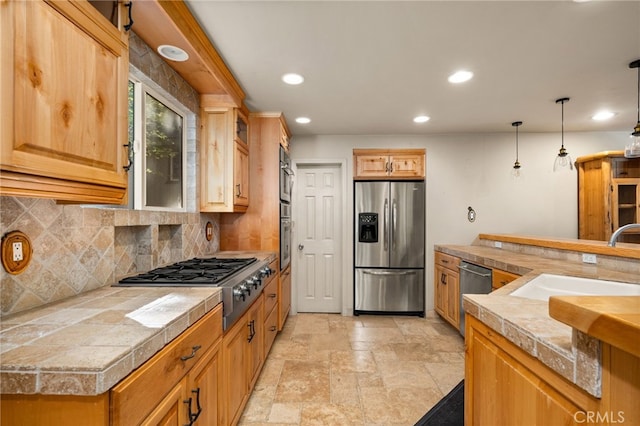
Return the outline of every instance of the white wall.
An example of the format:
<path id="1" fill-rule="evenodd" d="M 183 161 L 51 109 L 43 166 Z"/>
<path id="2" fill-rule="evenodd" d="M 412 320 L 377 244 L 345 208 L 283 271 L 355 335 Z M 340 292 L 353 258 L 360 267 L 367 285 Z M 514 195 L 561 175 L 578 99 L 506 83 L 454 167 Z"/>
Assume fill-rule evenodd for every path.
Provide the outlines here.
<path id="1" fill-rule="evenodd" d="M 345 259 L 345 276 L 352 280 L 353 209 L 352 177 L 353 173 L 352 148 L 425 148 L 427 193 L 426 220 L 427 310 L 433 310 L 433 244 L 455 244 L 468 245 L 481 233 L 502 233 L 556 237 L 577 238 L 577 175 L 575 171 L 567 174 L 553 173 L 552 165 L 561 143 L 560 134 L 529 134 L 521 131 L 519 137 L 519 156 L 524 176 L 520 181 L 511 180 L 510 173 L 515 157 L 515 132 L 497 134 L 401 135 L 326 135 L 292 138 L 291 158 L 293 162 L 314 159 L 347 161 L 347 179 L 345 184 L 348 220 L 344 225 L 348 250 Z M 629 137 L 627 132 L 609 133 L 565 133 L 565 146 L 574 160 L 580 156 L 607 150 L 622 150 Z M 343 301 L 343 312 L 352 312 L 352 291 L 347 291 L 349 298 Z M 467 206 L 472 206 L 478 215 L 474 223 L 467 222 Z M 353 288 L 351 280 L 344 285 Z M 297 245 L 294 232 L 293 246 Z"/>

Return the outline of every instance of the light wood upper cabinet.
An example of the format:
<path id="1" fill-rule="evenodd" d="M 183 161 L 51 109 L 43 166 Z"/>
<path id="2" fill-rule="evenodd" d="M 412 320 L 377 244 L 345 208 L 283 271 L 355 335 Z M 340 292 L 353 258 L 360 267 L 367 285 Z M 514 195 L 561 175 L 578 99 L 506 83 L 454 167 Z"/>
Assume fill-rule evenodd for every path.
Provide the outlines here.
<path id="1" fill-rule="evenodd" d="M 248 143 L 249 131 L 246 117 L 238 108 L 228 107 L 210 107 L 205 105 L 202 109 L 202 129 L 200 167 L 201 180 L 200 205 L 200 212 L 245 212 L 249 204 L 249 147 Z"/>
<path id="2" fill-rule="evenodd" d="M 640 221 L 640 158 L 630 159 L 624 158 L 622 151 L 610 151 L 577 158 L 576 163 L 578 171 L 578 212 L 579 238 L 584 239 L 607 241 L 615 230 L 621 226 Z M 621 234 L 619 241 L 624 242 L 640 243 L 640 232 L 631 231 Z"/>
<path id="3" fill-rule="evenodd" d="M 408 149 L 392 150 L 370 149 L 353 149 L 354 165 L 354 179 L 424 179 L 425 175 L 425 159 L 426 155 L 424 149 Z"/>
<path id="4" fill-rule="evenodd" d="M 435 274 L 434 278 L 435 304 L 435 309 L 438 314 L 456 328 L 459 328 L 460 323 L 459 312 L 459 274 L 458 267 L 460 263 L 460 258 L 439 252 L 434 253 Z"/>
<path id="5" fill-rule="evenodd" d="M 39 1 L 0 1 L 0 59 L 1 63 L 0 132 L 1 139 L 0 192 L 4 195 L 43 197 L 76 202 L 120 204 L 126 202 L 127 174 L 123 168 L 127 163 L 127 115 L 128 35 L 114 26 L 86 0 L 49 2 Z"/>

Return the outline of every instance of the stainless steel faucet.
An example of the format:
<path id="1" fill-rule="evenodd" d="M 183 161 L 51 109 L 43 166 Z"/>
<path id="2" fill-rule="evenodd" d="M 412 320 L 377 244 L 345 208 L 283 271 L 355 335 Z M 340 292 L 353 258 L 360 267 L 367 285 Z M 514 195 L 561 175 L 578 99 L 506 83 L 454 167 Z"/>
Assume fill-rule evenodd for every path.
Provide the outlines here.
<path id="1" fill-rule="evenodd" d="M 617 239 L 618 239 L 619 235 L 628 230 L 629 229 L 636 228 L 640 228 L 640 223 L 632 223 L 623 226 L 617 229 L 612 235 L 609 240 L 608 245 L 610 247 L 615 247 Z"/>

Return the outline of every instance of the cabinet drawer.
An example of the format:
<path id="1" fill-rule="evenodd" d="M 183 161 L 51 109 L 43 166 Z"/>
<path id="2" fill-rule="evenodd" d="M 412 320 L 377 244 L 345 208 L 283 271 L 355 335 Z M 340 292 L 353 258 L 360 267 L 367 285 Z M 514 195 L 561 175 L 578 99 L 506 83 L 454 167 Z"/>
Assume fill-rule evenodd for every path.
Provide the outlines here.
<path id="1" fill-rule="evenodd" d="M 276 276 L 272 275 L 271 280 L 264 289 L 263 291 L 265 298 L 265 302 L 264 309 L 265 315 L 269 315 L 271 311 L 277 304 L 279 298 L 278 291 L 278 281 Z"/>
<path id="2" fill-rule="evenodd" d="M 492 269 L 492 291 L 500 288 L 514 280 L 520 277 L 520 276 L 509 272 L 498 269 Z"/>
<path id="3" fill-rule="evenodd" d="M 137 424 L 150 413 L 161 402 L 164 397 L 184 376 L 222 334 L 222 304 L 220 304 L 197 322 L 112 389 L 111 393 L 112 411 L 112 425 L 126 425 Z"/>
<path id="4" fill-rule="evenodd" d="M 269 351 L 278 332 L 278 309 L 273 309 L 265 321 L 264 326 L 264 351 L 265 359 Z"/>
<path id="5" fill-rule="evenodd" d="M 443 253 L 439 252 L 435 252 L 435 255 L 434 259 L 435 265 L 439 265 L 445 268 L 457 271 L 460 263 L 460 258 Z"/>

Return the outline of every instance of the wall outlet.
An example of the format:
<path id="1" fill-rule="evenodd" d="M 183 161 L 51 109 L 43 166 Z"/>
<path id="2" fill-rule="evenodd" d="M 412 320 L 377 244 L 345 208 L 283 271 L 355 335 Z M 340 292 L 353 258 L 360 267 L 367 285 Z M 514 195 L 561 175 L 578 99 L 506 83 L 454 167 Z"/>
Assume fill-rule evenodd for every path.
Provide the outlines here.
<path id="1" fill-rule="evenodd" d="M 494 243 L 494 247 L 497 248 L 502 248 L 502 242 L 496 241 Z"/>
<path id="2" fill-rule="evenodd" d="M 597 264 L 597 258 L 596 254 L 583 253 L 582 255 L 582 259 L 583 263 Z"/>
<path id="3" fill-rule="evenodd" d="M 24 257 L 23 254 L 22 242 L 14 242 L 12 243 L 13 253 L 13 261 L 17 262 L 22 261 Z"/>

